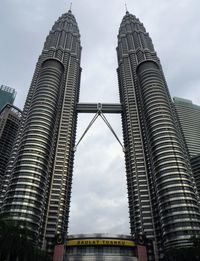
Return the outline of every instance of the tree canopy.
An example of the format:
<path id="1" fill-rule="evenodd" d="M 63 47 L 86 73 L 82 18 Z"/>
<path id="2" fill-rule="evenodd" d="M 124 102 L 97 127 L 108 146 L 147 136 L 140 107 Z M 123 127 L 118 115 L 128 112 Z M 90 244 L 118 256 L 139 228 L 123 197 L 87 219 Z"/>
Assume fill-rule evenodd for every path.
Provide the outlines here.
<path id="1" fill-rule="evenodd" d="M 46 253 L 35 246 L 32 240 L 32 232 L 26 228 L 25 224 L 21 222 L 16 222 L 12 220 L 2 219 L 0 219 L 0 261 L 41 261 L 49 261 L 50 259 Z"/>

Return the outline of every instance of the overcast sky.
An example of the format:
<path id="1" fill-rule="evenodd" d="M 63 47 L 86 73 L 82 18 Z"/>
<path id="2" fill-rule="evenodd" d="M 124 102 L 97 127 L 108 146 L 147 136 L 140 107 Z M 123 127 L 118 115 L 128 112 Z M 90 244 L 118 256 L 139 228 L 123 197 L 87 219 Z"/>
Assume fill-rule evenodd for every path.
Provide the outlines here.
<path id="1" fill-rule="evenodd" d="M 72 192 L 69 233 L 89 233 L 96 232 L 129 233 L 128 209 L 124 160 L 124 156 L 120 146 L 100 118 L 99 118 L 80 144 L 75 155 L 75 163 Z M 129 12 L 134 14 L 143 22 L 153 41 L 154 45 L 162 64 L 171 95 L 187 98 L 200 105 L 200 18 L 199 14 L 200 0 L 126 0 Z M 4 84 L 16 89 L 17 93 L 15 105 L 22 109 L 24 104 L 38 57 L 43 47 L 44 41 L 55 20 L 63 13 L 69 9 L 70 1 L 62 0 L 1 0 L 0 7 L 0 31 L 1 35 L 0 46 L 0 84 Z M 117 36 L 120 23 L 125 12 L 124 0 L 73 0 L 72 11 L 78 23 L 81 35 L 82 51 L 82 58 L 81 65 L 83 69 L 81 80 L 81 89 L 80 102 L 119 102 L 116 70 L 117 66 L 116 52 Z M 80 137 L 93 115 L 79 115 L 77 139 Z M 107 116 L 116 132 L 122 141 L 121 124 L 120 115 Z"/>

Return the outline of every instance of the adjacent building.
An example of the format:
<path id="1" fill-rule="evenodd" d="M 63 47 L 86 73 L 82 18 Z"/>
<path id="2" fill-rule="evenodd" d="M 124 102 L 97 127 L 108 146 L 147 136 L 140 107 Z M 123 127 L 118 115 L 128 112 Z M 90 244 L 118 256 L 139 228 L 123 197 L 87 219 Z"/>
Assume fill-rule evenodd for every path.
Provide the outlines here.
<path id="1" fill-rule="evenodd" d="M 200 198 L 200 155 L 198 155 L 191 158 L 191 165 L 193 174 L 195 179 L 195 184 L 196 182 L 197 190 Z"/>
<path id="2" fill-rule="evenodd" d="M 3 108 L 0 113 L 0 198 L 3 193 L 2 188 L 3 190 L 3 183 L 7 182 L 6 181 L 5 179 L 5 175 L 8 163 L 11 156 L 11 152 L 18 132 L 19 124 L 20 126 L 21 114 L 21 110 L 14 106 L 10 104 L 6 104 Z"/>
<path id="3" fill-rule="evenodd" d="M 0 88 L 0 112 L 6 104 L 13 104 L 16 94 L 16 93 L 15 89 L 12 88 L 5 85 L 1 85 Z"/>
<path id="4" fill-rule="evenodd" d="M 119 28 L 117 53 L 118 57 L 118 75 L 124 140 L 129 206 L 131 238 L 145 238 L 148 246 L 149 260 L 162 260 L 165 251 L 178 247 L 190 246 L 192 237 L 200 234 L 200 216 L 197 193 L 191 171 L 188 153 L 177 117 L 167 86 L 159 59 L 155 51 L 151 40 L 142 23 L 132 14 L 127 11 Z M 56 21 L 46 39 L 42 53 L 39 58 L 25 105 L 9 171 L 9 183 L 2 206 L 2 216 L 24 221 L 33 234 L 35 242 L 50 251 L 55 243 L 55 238 L 66 238 L 68 226 L 75 139 L 79 96 L 81 67 L 80 66 L 81 50 L 79 30 L 74 16 L 70 10 Z M 135 260 L 134 256 L 129 260 Z"/>
<path id="5" fill-rule="evenodd" d="M 193 104 L 191 100 L 181 98 L 177 97 L 174 97 L 173 99 L 176 110 L 181 126 L 185 139 L 189 153 L 189 154 L 191 158 L 200 154 L 200 106 Z"/>
<path id="6" fill-rule="evenodd" d="M 200 196 L 200 106 L 195 104 L 193 104 L 191 100 L 185 99 L 178 97 L 174 97 L 173 99 L 175 108 L 180 122 L 181 128 L 183 132 L 185 140 L 190 157 L 190 159 L 192 170 L 195 180 L 197 188 L 199 194 Z"/>

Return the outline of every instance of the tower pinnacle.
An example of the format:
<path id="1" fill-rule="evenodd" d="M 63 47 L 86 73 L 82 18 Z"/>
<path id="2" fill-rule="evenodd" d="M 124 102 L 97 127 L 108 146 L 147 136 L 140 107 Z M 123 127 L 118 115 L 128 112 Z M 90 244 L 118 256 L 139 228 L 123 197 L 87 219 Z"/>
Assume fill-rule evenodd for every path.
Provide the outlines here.
<path id="1" fill-rule="evenodd" d="M 125 7 L 126 13 L 130 13 L 128 11 L 127 4 L 125 1 Z"/>

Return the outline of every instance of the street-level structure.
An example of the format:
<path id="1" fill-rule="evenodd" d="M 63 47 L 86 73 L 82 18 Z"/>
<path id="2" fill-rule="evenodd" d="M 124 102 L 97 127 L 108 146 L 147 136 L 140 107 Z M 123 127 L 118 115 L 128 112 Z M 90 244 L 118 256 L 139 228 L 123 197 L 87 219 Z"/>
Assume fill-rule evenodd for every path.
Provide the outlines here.
<path id="1" fill-rule="evenodd" d="M 74 235 L 68 236 L 66 243 L 66 247 L 65 256 L 63 261 L 70 261 L 74 260 L 81 261 L 97 260 L 114 261 L 138 261 L 137 249 L 136 244 L 133 239 L 129 236 L 121 235 L 97 234 L 91 234 L 89 235 Z"/>

